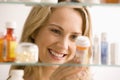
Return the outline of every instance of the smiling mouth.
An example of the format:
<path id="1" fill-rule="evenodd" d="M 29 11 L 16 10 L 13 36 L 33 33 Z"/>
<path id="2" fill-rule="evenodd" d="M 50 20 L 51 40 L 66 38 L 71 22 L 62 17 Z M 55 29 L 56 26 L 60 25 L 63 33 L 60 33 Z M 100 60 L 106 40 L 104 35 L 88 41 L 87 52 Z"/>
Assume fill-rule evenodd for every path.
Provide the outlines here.
<path id="1" fill-rule="evenodd" d="M 64 58 L 68 55 L 63 53 L 58 53 L 50 49 L 48 49 L 51 56 L 55 59 L 59 60 Z"/>

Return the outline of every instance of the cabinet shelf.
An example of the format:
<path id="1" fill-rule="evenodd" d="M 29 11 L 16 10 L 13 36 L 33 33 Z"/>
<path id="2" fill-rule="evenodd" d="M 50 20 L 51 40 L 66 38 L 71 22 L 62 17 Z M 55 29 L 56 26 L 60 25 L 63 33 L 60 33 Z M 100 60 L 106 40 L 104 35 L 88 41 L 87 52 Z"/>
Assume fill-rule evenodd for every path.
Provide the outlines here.
<path id="1" fill-rule="evenodd" d="M 58 64 L 44 63 L 18 63 L 10 62 L 8 63 L 0 63 L 0 65 L 19 65 L 24 66 L 25 65 L 38 66 L 58 66 L 56 65 L 65 66 L 88 66 L 95 67 L 93 66 L 98 67 L 105 67 L 103 66 L 108 67 L 120 67 L 120 65 L 115 64 L 115 65 L 110 64 L 112 65 L 107 64 L 103 65 L 104 64 L 77 64 L 71 63 L 67 64 L 69 63 L 63 64 Z"/>
<path id="2" fill-rule="evenodd" d="M 58 6 L 71 5 L 85 6 L 120 6 L 120 3 L 79 3 L 73 2 L 69 2 L 65 3 L 67 2 L 63 3 L 65 2 L 57 3 L 49 3 L 45 2 L 47 3 L 43 2 L 16 2 L 18 1 L 14 2 L 8 2 L 0 1 L 0 4 L 14 4 L 12 5 L 17 4 L 19 4 L 29 6 L 38 6 L 36 5 L 40 6 L 38 5 L 45 6 Z"/>

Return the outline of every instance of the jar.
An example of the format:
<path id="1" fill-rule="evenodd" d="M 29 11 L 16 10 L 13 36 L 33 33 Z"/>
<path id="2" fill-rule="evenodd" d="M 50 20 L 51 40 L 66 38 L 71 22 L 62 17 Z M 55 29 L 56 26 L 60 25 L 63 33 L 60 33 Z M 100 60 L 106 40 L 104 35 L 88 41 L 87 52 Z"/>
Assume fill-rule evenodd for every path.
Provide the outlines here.
<path id="1" fill-rule="evenodd" d="M 16 59 L 15 62 L 20 63 L 27 63 L 25 62 L 29 63 L 33 63 L 38 62 L 38 46 L 36 44 L 24 42 L 19 44 L 18 44 L 15 51 L 16 55 Z"/>

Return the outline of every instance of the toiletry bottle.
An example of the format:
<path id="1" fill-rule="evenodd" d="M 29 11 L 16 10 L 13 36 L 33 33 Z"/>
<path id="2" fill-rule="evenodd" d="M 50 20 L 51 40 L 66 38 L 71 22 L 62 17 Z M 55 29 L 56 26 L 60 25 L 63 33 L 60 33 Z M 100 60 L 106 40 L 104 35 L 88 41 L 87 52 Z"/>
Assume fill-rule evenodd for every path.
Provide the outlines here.
<path id="1" fill-rule="evenodd" d="M 107 37 L 107 33 L 103 32 L 102 34 L 101 32 L 101 64 L 108 64 L 108 46 Z"/>
<path id="2" fill-rule="evenodd" d="M 94 36 L 93 45 L 93 64 L 100 64 L 100 45 L 99 36 L 97 35 Z"/>
<path id="3" fill-rule="evenodd" d="M 16 26 L 16 23 L 14 22 L 7 22 L 6 25 L 7 29 L 7 33 L 6 33 L 4 42 L 5 44 L 5 48 L 6 58 L 6 62 L 14 62 L 15 60 L 15 49 L 17 44 L 16 39 L 16 37 L 14 33 L 14 30 Z"/>
<path id="4" fill-rule="evenodd" d="M 4 60 L 4 38 L 6 31 L 4 28 L 0 28 L 0 62 L 3 62 Z"/>
<path id="5" fill-rule="evenodd" d="M 90 45 L 90 41 L 88 37 L 84 36 L 80 36 L 80 38 L 79 36 L 76 42 L 77 48 L 76 53 L 76 57 L 79 58 L 79 59 L 82 65 L 83 64 L 89 63 L 88 62 L 88 52 Z"/>
<path id="6" fill-rule="evenodd" d="M 24 71 L 23 70 L 19 70 L 15 69 L 16 70 L 11 70 L 9 76 L 11 76 L 7 79 L 10 80 L 25 80 L 23 79 Z"/>
<path id="7" fill-rule="evenodd" d="M 110 64 L 113 65 L 117 65 L 118 63 L 118 55 L 119 51 L 117 50 L 119 50 L 119 46 L 118 43 L 114 42 L 110 44 Z"/>

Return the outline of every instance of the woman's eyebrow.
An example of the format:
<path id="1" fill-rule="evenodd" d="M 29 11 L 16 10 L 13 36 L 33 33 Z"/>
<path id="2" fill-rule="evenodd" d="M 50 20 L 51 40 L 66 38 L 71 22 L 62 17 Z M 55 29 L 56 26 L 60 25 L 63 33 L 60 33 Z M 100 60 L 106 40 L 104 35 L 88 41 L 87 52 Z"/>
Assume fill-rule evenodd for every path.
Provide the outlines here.
<path id="1" fill-rule="evenodd" d="M 53 24 L 49 24 L 49 26 L 54 26 L 58 28 L 63 31 L 65 30 L 59 25 L 55 24 L 51 23 Z"/>

